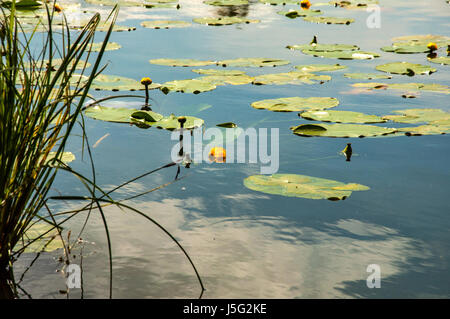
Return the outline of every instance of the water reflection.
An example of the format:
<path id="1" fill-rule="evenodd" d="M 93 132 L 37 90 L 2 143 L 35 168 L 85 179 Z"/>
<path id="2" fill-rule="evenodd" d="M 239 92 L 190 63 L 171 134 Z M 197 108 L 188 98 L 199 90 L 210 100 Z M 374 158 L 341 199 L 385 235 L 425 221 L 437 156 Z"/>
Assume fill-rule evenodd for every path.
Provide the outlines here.
<path id="1" fill-rule="evenodd" d="M 243 216 L 235 217 L 205 217 L 206 206 L 202 198 L 190 198 L 186 200 L 166 199 L 161 202 L 140 203 L 135 206 L 150 215 L 167 228 L 182 244 L 190 254 L 200 273 L 206 287 L 205 298 L 326 298 L 347 297 L 345 287 L 348 283 L 358 282 L 365 287 L 366 266 L 373 263 L 381 265 L 383 281 L 405 272 L 412 258 L 421 259 L 429 257 L 425 248 L 412 239 L 401 235 L 393 229 L 352 219 L 343 219 L 323 225 L 323 229 L 300 225 L 284 218 Z M 113 244 L 114 264 L 114 298 L 197 298 L 200 290 L 194 272 L 183 255 L 168 238 L 149 223 L 138 217 L 113 207 L 106 210 Z M 85 247 L 86 253 L 96 251 L 94 255 L 85 257 L 83 261 L 84 269 L 85 297 L 107 297 L 108 287 L 108 267 L 105 238 L 101 218 L 93 217 L 85 234 L 87 240 L 94 241 L 96 245 Z M 251 210 L 251 195 L 242 197 L 236 194 L 227 202 L 232 206 L 238 206 L 244 210 Z M 49 293 L 42 285 L 52 290 L 53 283 L 35 278 L 31 282 L 35 285 L 40 282 L 40 288 L 29 293 Z M 62 278 L 55 274 L 60 284 L 64 285 Z M 77 291 L 73 291 L 72 297 L 77 297 Z"/>

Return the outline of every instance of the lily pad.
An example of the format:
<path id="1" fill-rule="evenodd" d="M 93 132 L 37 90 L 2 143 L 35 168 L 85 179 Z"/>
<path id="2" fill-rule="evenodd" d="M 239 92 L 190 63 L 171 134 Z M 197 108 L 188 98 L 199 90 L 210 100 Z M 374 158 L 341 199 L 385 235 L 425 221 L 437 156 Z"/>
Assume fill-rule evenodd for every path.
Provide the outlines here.
<path id="1" fill-rule="evenodd" d="M 167 82 L 161 85 L 160 89 L 163 93 L 167 94 L 171 91 L 186 93 L 190 93 L 197 94 L 203 92 L 214 90 L 217 87 L 213 83 L 196 79 L 189 79 L 185 80 L 178 80 Z"/>
<path id="2" fill-rule="evenodd" d="M 389 79 L 393 78 L 391 76 L 377 73 L 347 73 L 343 75 L 345 77 L 353 79 L 364 79 L 368 80 L 377 79 Z"/>
<path id="3" fill-rule="evenodd" d="M 359 50 L 359 47 L 355 45 L 341 44 L 323 44 L 317 43 L 315 44 L 291 45 L 286 46 L 286 48 L 293 50 L 305 50 L 319 52 L 325 52 L 350 51 L 354 51 Z"/>
<path id="4" fill-rule="evenodd" d="M 419 44 L 415 45 L 409 44 L 410 43 L 406 44 L 398 43 L 400 44 L 394 44 L 391 46 L 386 47 L 382 47 L 381 50 L 387 52 L 392 52 L 400 54 L 404 54 L 423 53 L 430 52 L 430 50 L 427 46 L 427 44 Z"/>
<path id="5" fill-rule="evenodd" d="M 394 63 L 389 63 L 377 66 L 376 69 L 385 72 L 395 74 L 411 75 L 420 74 L 428 74 L 428 75 L 437 71 L 436 69 L 425 65 L 409 63 L 410 62 L 392 62 Z"/>
<path id="6" fill-rule="evenodd" d="M 151 21 L 145 21 L 141 22 L 141 25 L 146 28 L 157 29 L 181 28 L 191 26 L 190 22 L 183 21 L 165 20 L 153 20 Z"/>
<path id="7" fill-rule="evenodd" d="M 309 111 L 300 113 L 299 116 L 305 119 L 310 120 L 326 122 L 345 123 L 382 123 L 387 121 L 375 115 L 370 115 L 362 113 L 357 112 L 345 111 L 334 111 L 322 110 L 320 111 Z"/>
<path id="8" fill-rule="evenodd" d="M 109 122 L 124 123 L 132 123 L 136 120 L 145 119 L 142 113 L 146 113 L 153 119 L 157 120 L 157 121 L 162 119 L 163 115 L 150 111 L 140 111 L 136 109 L 125 108 L 105 107 L 96 105 L 96 106 L 85 109 L 85 115 L 94 119 L 101 120 Z M 135 115 L 137 117 L 133 118 L 132 115 L 137 112 L 143 112 Z"/>
<path id="9" fill-rule="evenodd" d="M 217 62 L 211 61 L 206 61 L 191 59 L 167 59 L 161 58 L 163 59 L 153 59 L 149 61 L 152 64 L 171 66 L 191 67 L 196 66 L 205 66 L 214 64 Z"/>
<path id="10" fill-rule="evenodd" d="M 351 18 L 328 17 L 320 16 L 307 16 L 302 19 L 305 21 L 316 23 L 331 24 L 343 24 L 348 25 L 354 22 L 355 20 Z"/>
<path id="11" fill-rule="evenodd" d="M 170 116 L 162 118 L 162 119 L 154 123 L 148 123 L 157 128 L 164 129 L 171 131 L 181 129 L 180 124 L 178 121 L 178 117 L 173 114 L 170 115 Z M 196 117 L 190 116 L 183 116 L 186 118 L 186 122 L 183 124 L 183 128 L 186 129 L 193 129 L 199 127 L 200 127 L 204 124 L 204 120 L 201 119 Z"/>
<path id="12" fill-rule="evenodd" d="M 151 8 L 154 7 L 175 7 L 174 3 L 178 1 L 179 0 L 151 0 L 147 1 L 143 0 L 85 0 L 87 3 L 99 5 L 113 6 L 117 4 L 123 7 L 130 7 L 139 6 Z"/>
<path id="13" fill-rule="evenodd" d="M 327 64 L 313 64 L 309 65 L 298 65 L 294 67 L 297 69 L 303 72 L 315 72 L 334 71 L 339 70 L 347 68 L 348 67 L 338 64 L 333 64 L 335 65 Z"/>
<path id="14" fill-rule="evenodd" d="M 361 60 L 372 59 L 380 57 L 380 55 L 376 53 L 372 52 L 362 51 L 336 51 L 332 52 L 328 51 L 304 50 L 302 50 L 302 53 L 315 56 L 315 57 L 330 58 L 335 58 L 345 60 L 354 60 L 352 59 Z"/>
<path id="15" fill-rule="evenodd" d="M 430 42 L 433 42 L 439 45 L 440 44 L 445 45 L 450 44 L 450 37 L 438 35 L 432 35 L 428 34 L 430 35 L 415 35 L 396 37 L 392 39 L 392 40 L 394 44 L 399 43 L 409 43 L 422 44 L 426 44 Z"/>
<path id="16" fill-rule="evenodd" d="M 82 69 L 90 67 L 91 65 L 90 63 L 82 60 L 79 60 L 75 68 L 77 70 L 82 70 Z M 52 59 L 52 68 L 54 69 L 58 69 L 61 65 L 63 60 L 59 58 L 56 58 Z M 38 62 L 32 66 L 35 68 L 36 69 L 41 66 L 42 61 L 36 61 Z M 31 68 L 31 62 L 27 62 L 23 65 L 27 68 Z M 75 62 L 75 61 L 72 60 L 70 64 L 69 62 L 68 69 L 72 68 Z M 43 66 L 45 68 L 47 68 L 49 61 L 45 59 Z"/>
<path id="17" fill-rule="evenodd" d="M 199 24 L 203 24 L 211 26 L 215 26 L 228 25 L 245 23 L 246 24 L 255 23 L 259 23 L 260 21 L 261 20 L 253 19 L 249 19 L 238 17 L 234 16 L 236 17 L 222 17 L 214 18 L 216 17 L 195 18 L 193 20 L 194 22 Z"/>
<path id="18" fill-rule="evenodd" d="M 398 130 L 399 132 L 403 132 L 408 136 L 434 135 L 446 134 L 450 134 L 450 121 L 447 121 L 447 124 L 445 125 L 434 124 L 432 123 L 420 126 L 414 127 L 407 127 L 399 128 Z M 434 123 L 439 123 L 439 121 L 435 121 Z"/>
<path id="19" fill-rule="evenodd" d="M 249 76 L 245 74 L 240 74 L 242 75 L 210 75 L 196 78 L 196 80 L 209 82 L 210 83 L 217 86 L 218 85 L 224 85 L 228 84 L 235 85 L 242 85 L 251 83 L 254 79 L 254 77 Z"/>
<path id="20" fill-rule="evenodd" d="M 67 164 L 75 160 L 75 155 L 71 152 L 63 152 L 61 157 L 60 158 L 60 159 L 63 163 Z M 55 158 L 56 154 L 56 152 L 50 152 L 47 157 L 46 160 L 46 164 L 50 162 L 51 160 Z"/>
<path id="21" fill-rule="evenodd" d="M 202 1 L 206 4 L 216 6 L 232 6 L 243 5 L 247 5 L 249 4 L 248 0 L 204 0 L 206 1 Z"/>
<path id="22" fill-rule="evenodd" d="M 335 137 L 340 137 L 344 138 L 357 137 L 361 138 L 364 137 L 370 137 L 381 136 L 391 134 L 396 132 L 397 130 L 393 128 L 389 128 L 370 125 L 352 124 L 324 124 L 304 124 L 297 126 L 291 128 L 294 134 L 302 136 Z"/>
<path id="23" fill-rule="evenodd" d="M 323 13 L 319 10 L 290 10 L 288 11 L 282 11 L 276 12 L 279 14 L 287 17 L 293 19 L 298 17 L 317 16 L 322 14 Z"/>
<path id="24" fill-rule="evenodd" d="M 236 59 L 224 60 L 217 62 L 217 65 L 221 65 L 224 67 L 228 66 L 239 67 L 264 67 L 269 66 L 273 67 L 277 66 L 286 65 L 290 63 L 290 62 L 286 60 L 276 59 L 254 58 L 240 58 Z"/>
<path id="25" fill-rule="evenodd" d="M 318 82 L 321 83 L 331 80 L 331 77 L 327 75 L 318 75 L 310 73 L 306 73 L 298 72 L 292 71 L 294 72 L 280 73 L 272 74 L 268 74 L 256 76 L 252 83 L 255 85 L 267 85 L 271 84 L 278 85 L 295 84 L 293 85 L 309 84 L 313 84 Z"/>
<path id="26" fill-rule="evenodd" d="M 19 240 L 13 250 L 18 251 L 24 247 L 25 245 L 30 244 L 22 251 L 25 253 L 29 253 L 50 252 L 54 251 L 58 249 L 64 248 L 63 240 L 59 235 L 58 230 L 51 225 L 43 222 L 38 223 L 34 224 L 26 230 L 21 240 Z"/>
<path id="27" fill-rule="evenodd" d="M 444 65 L 450 65 L 450 57 L 438 57 L 436 58 L 428 58 L 428 61 L 434 63 Z"/>
<path id="28" fill-rule="evenodd" d="M 96 90 L 124 91 L 123 90 L 127 91 L 144 90 L 145 88 L 139 81 L 129 78 L 120 76 L 99 74 L 93 81 L 91 87 Z M 156 83 L 153 83 L 147 87 L 150 89 L 156 89 L 160 87 L 160 84 Z"/>
<path id="29" fill-rule="evenodd" d="M 105 51 L 111 51 L 120 49 L 122 47 L 120 44 L 113 42 L 108 42 L 105 48 Z M 89 48 L 88 46 L 89 51 L 92 52 L 98 52 L 100 51 L 103 44 L 104 43 L 98 42 L 100 43 L 93 43 L 91 47 Z"/>
<path id="30" fill-rule="evenodd" d="M 265 109 L 276 112 L 299 112 L 309 110 L 322 110 L 330 108 L 337 106 L 339 102 L 336 98 L 326 97 L 311 97 L 307 98 L 295 97 L 287 97 L 289 98 L 270 99 L 253 102 L 251 106 L 256 109 Z"/>
<path id="31" fill-rule="evenodd" d="M 236 70 L 226 70 L 218 69 L 220 70 L 214 69 L 193 69 L 192 71 L 199 74 L 210 75 L 230 76 L 243 75 L 246 73 L 244 71 Z"/>
<path id="32" fill-rule="evenodd" d="M 438 93 L 450 94 L 450 89 L 447 85 L 435 84 L 413 83 L 389 83 L 391 84 L 383 83 L 375 83 L 356 83 L 351 86 L 361 88 L 366 88 L 370 90 L 383 89 L 390 89 L 408 91 L 426 91 Z"/>
<path id="33" fill-rule="evenodd" d="M 337 7 L 340 7 L 348 9 L 363 9 L 365 10 L 368 6 L 380 3 L 377 1 L 379 0 L 334 0 L 329 2 L 332 6 L 333 5 Z"/>
<path id="34" fill-rule="evenodd" d="M 301 0 L 259 0 L 259 2 L 266 4 L 274 5 L 278 5 L 295 4 L 300 4 Z"/>
<path id="35" fill-rule="evenodd" d="M 312 199 L 326 199 L 334 201 L 339 200 L 344 200 L 351 195 L 352 191 L 365 191 L 370 189 L 369 187 L 359 184 L 352 183 L 348 184 L 332 180 L 296 174 L 275 174 L 270 176 L 262 175 L 253 175 L 244 179 L 244 186 L 252 190 L 270 194 L 280 195 L 290 197 L 296 197 Z"/>
<path id="36" fill-rule="evenodd" d="M 423 109 L 409 109 L 393 111 L 393 112 L 401 115 L 391 115 L 383 116 L 383 119 L 390 120 L 400 123 L 407 123 L 414 124 L 412 123 L 431 122 L 441 120 L 450 120 L 450 113 L 444 111 L 440 109 L 425 108 Z"/>

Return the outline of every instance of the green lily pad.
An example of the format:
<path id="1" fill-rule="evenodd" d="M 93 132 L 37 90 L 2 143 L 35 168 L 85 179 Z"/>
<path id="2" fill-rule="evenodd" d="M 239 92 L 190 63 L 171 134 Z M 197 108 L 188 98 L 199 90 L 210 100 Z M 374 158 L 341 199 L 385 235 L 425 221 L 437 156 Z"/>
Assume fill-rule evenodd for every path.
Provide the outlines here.
<path id="1" fill-rule="evenodd" d="M 94 119 L 101 120 L 109 122 L 124 123 L 133 123 L 138 120 L 153 119 L 157 121 L 161 120 L 163 117 L 163 115 L 150 111 L 142 111 L 135 109 L 125 108 L 105 107 L 96 105 L 96 106 L 85 109 L 85 115 L 89 117 Z M 144 116 L 143 112 L 149 115 L 148 116 Z M 135 117 L 133 119 L 133 113 Z"/>
<path id="2" fill-rule="evenodd" d="M 432 35 L 428 34 L 430 35 L 416 35 L 406 36 L 396 37 L 392 39 L 393 43 L 395 44 L 402 43 L 423 44 L 427 44 L 431 42 L 433 42 L 439 45 L 445 45 L 450 44 L 450 37 L 438 35 Z"/>
<path id="3" fill-rule="evenodd" d="M 293 85 L 309 84 L 322 83 L 331 80 L 331 77 L 327 75 L 318 75 L 310 73 L 306 73 L 291 71 L 293 72 L 270 74 L 256 76 L 252 83 L 255 85 L 267 85 L 271 84 L 278 85 L 295 84 Z"/>
<path id="4" fill-rule="evenodd" d="M 380 55 L 376 53 L 372 52 L 362 51 L 336 51 L 332 52 L 328 51 L 304 50 L 301 51 L 301 52 L 308 55 L 312 55 L 316 57 L 329 58 L 335 58 L 345 60 L 352 60 L 354 59 L 359 60 L 372 59 L 380 57 Z"/>
<path id="5" fill-rule="evenodd" d="M 429 74 L 433 73 L 437 71 L 436 69 L 425 65 L 409 63 L 410 62 L 392 62 L 394 63 L 389 63 L 377 66 L 376 69 L 385 72 L 395 74 L 411 75 L 420 74 Z"/>
<path id="6" fill-rule="evenodd" d="M 309 110 L 322 110 L 330 108 L 337 106 L 339 102 L 336 98 L 326 97 L 311 97 L 307 98 L 295 97 L 290 97 L 286 98 L 270 99 L 253 102 L 251 106 L 256 109 L 265 109 L 276 112 L 299 112 Z"/>
<path id="7" fill-rule="evenodd" d="M 228 84 L 235 85 L 243 85 L 251 83 L 254 79 L 254 77 L 249 76 L 245 74 L 240 74 L 242 75 L 210 75 L 196 78 L 196 80 L 208 82 L 212 83 L 214 85 L 224 85 Z"/>
<path id="8" fill-rule="evenodd" d="M 300 4 L 301 0 L 259 0 L 259 2 L 266 4 L 274 5 L 278 5 L 295 4 Z"/>
<path id="9" fill-rule="evenodd" d="M 348 67 L 338 64 L 333 64 L 335 65 L 327 64 L 313 64 L 309 65 L 298 65 L 294 67 L 297 69 L 303 72 L 315 72 L 334 71 L 339 70 L 347 68 Z"/>
<path id="10" fill-rule="evenodd" d="M 399 128 L 398 130 L 399 132 L 403 132 L 408 136 L 434 135 L 446 134 L 450 134 L 450 123 L 447 123 L 447 125 L 443 125 L 429 124 L 424 125 L 415 127 L 407 127 Z"/>
<path id="11" fill-rule="evenodd" d="M 77 70 L 81 70 L 85 68 L 89 68 L 91 65 L 90 63 L 82 60 L 79 60 L 75 68 Z M 54 69 L 58 69 L 61 65 L 63 61 L 61 58 L 56 58 L 52 59 L 52 66 Z M 32 66 L 34 67 L 36 69 L 41 66 L 42 61 L 36 61 L 36 64 Z M 75 62 L 75 61 L 72 60 L 68 65 L 68 69 L 72 68 Z M 24 65 L 27 68 L 31 68 L 31 63 L 29 62 L 25 62 Z M 45 60 L 43 66 L 45 69 L 50 61 L 46 60 Z"/>
<path id="12" fill-rule="evenodd" d="M 183 21 L 165 20 L 153 20 L 151 21 L 145 21 L 141 22 L 141 25 L 146 28 L 157 29 L 181 28 L 191 26 L 190 22 Z"/>
<path id="13" fill-rule="evenodd" d="M 59 235 L 58 230 L 51 225 L 43 222 L 38 223 L 34 224 L 26 230 L 21 240 L 20 239 L 12 251 L 18 251 L 24 247 L 25 245 L 29 244 L 23 251 L 24 253 L 28 253 L 51 252 L 60 249 L 64 248 L 63 239 Z"/>
<path id="14" fill-rule="evenodd" d="M 334 111 L 322 110 L 320 111 L 309 111 L 300 113 L 299 116 L 305 119 L 310 120 L 326 122 L 345 123 L 382 123 L 387 121 L 375 115 L 370 115 L 362 113 L 357 112 L 345 111 Z"/>
<path id="15" fill-rule="evenodd" d="M 234 16 L 236 17 L 223 17 L 213 18 L 215 17 L 195 18 L 193 20 L 194 22 L 199 24 L 203 24 L 211 26 L 220 26 L 225 25 L 240 24 L 244 23 L 246 24 L 255 23 L 259 23 L 260 21 L 261 20 L 253 19 L 249 19 L 238 17 Z"/>
<path id="16" fill-rule="evenodd" d="M 192 71 L 199 74 L 210 75 L 230 76 L 243 75 L 246 73 L 244 71 L 236 70 L 226 70 L 218 69 L 220 70 L 214 69 L 192 69 Z"/>
<path id="17" fill-rule="evenodd" d="M 345 77 L 353 79 L 364 79 L 368 80 L 377 79 L 389 79 L 393 78 L 391 76 L 377 73 L 347 73 L 343 75 Z"/>
<path id="18" fill-rule="evenodd" d="M 227 122 L 225 123 L 217 124 L 216 126 L 220 127 L 229 128 L 234 128 L 238 127 L 235 123 L 231 122 Z"/>
<path id="19" fill-rule="evenodd" d="M 335 6 L 337 7 L 341 7 L 347 9 L 363 9 L 365 10 L 368 6 L 380 3 L 377 1 L 379 0 L 334 0 L 329 2 L 330 4 Z"/>
<path id="20" fill-rule="evenodd" d="M 434 63 L 444 65 L 450 65 L 450 57 L 437 57 L 435 58 L 428 58 L 428 61 Z"/>
<path id="21" fill-rule="evenodd" d="M 244 186 L 252 190 L 270 194 L 280 195 L 290 197 L 296 197 L 312 199 L 326 199 L 334 201 L 339 200 L 344 200 L 351 195 L 352 191 L 365 191 L 370 189 L 369 187 L 359 184 L 352 183 L 348 184 L 332 180 L 296 174 L 275 174 L 270 176 L 262 175 L 253 175 L 244 179 Z"/>
<path id="22" fill-rule="evenodd" d="M 290 10 L 288 11 L 282 11 L 276 12 L 279 14 L 287 17 L 293 19 L 298 17 L 317 16 L 322 14 L 323 13 L 319 10 Z"/>
<path id="23" fill-rule="evenodd" d="M 67 164 L 75 160 L 75 155 L 71 152 L 63 152 L 59 159 L 64 163 Z M 46 160 L 46 164 L 50 162 L 51 160 L 55 158 L 56 154 L 56 152 L 50 152 L 47 157 Z"/>
<path id="24" fill-rule="evenodd" d="M 228 66 L 239 67 L 264 67 L 269 66 L 273 67 L 277 66 L 286 65 L 290 63 L 290 62 L 286 60 L 276 59 L 254 58 L 237 58 L 239 59 L 234 59 L 224 60 L 217 62 L 217 65 L 221 65 L 224 67 Z"/>
<path id="25" fill-rule="evenodd" d="M 196 79 L 189 79 L 185 80 L 178 80 L 167 82 L 161 85 L 160 89 L 163 93 L 167 94 L 171 91 L 186 93 L 190 93 L 197 94 L 203 92 L 214 90 L 217 87 L 213 83 Z"/>
<path id="26" fill-rule="evenodd" d="M 412 45 L 410 44 L 403 44 L 399 43 L 401 44 L 395 44 L 391 46 L 383 47 L 382 46 L 381 50 L 387 52 L 392 52 L 400 54 L 404 54 L 423 53 L 430 52 L 430 50 L 427 46 L 427 44 Z"/>
<path id="27" fill-rule="evenodd" d="M 120 44 L 113 42 L 108 42 L 105 48 L 105 51 L 111 51 L 120 49 L 122 47 Z M 94 43 L 93 42 L 92 47 L 88 47 L 89 51 L 92 52 L 98 52 L 100 51 L 103 44 L 104 43 L 98 42 L 100 43 Z"/>
<path id="28" fill-rule="evenodd" d="M 425 122 L 431 122 L 441 120 L 450 120 L 450 113 L 444 111 L 440 109 L 425 108 L 423 109 L 413 109 L 397 110 L 392 112 L 401 115 L 391 115 L 383 116 L 383 119 L 390 120 L 400 123 L 409 123 L 411 124 Z"/>
<path id="29" fill-rule="evenodd" d="M 123 90 L 127 91 L 144 90 L 145 88 L 140 82 L 130 78 L 120 76 L 99 74 L 93 81 L 91 85 L 91 88 L 98 90 L 123 91 Z M 150 89 L 148 90 L 160 88 L 160 84 L 156 83 L 153 83 L 147 87 Z"/>
<path id="30" fill-rule="evenodd" d="M 204 0 L 206 1 L 202 1 L 206 4 L 216 6 L 232 6 L 243 5 L 247 5 L 249 4 L 248 0 Z"/>
<path id="31" fill-rule="evenodd" d="M 130 7 L 139 6 L 151 8 L 154 7 L 160 7 L 164 8 L 169 7 L 175 7 L 174 3 L 178 1 L 179 0 L 151 0 L 147 1 L 143 0 L 85 0 L 86 2 L 91 4 L 100 5 L 113 6 L 117 4 L 123 7 Z"/>
<path id="32" fill-rule="evenodd" d="M 304 124 L 297 126 L 291 128 L 294 134 L 302 136 L 335 137 L 343 137 L 341 138 L 358 137 L 360 138 L 365 137 L 369 137 L 382 136 L 394 133 L 398 130 L 395 129 L 370 125 L 352 124 Z"/>
<path id="33" fill-rule="evenodd" d="M 217 62 L 211 61 L 204 61 L 192 59 L 167 59 L 161 58 L 163 59 L 153 59 L 149 61 L 152 64 L 171 66 L 193 67 L 194 66 L 205 66 L 214 64 Z"/>
<path id="34" fill-rule="evenodd" d="M 178 121 L 178 117 L 173 114 L 170 115 L 170 116 L 162 118 L 162 119 L 154 123 L 148 123 L 157 128 L 161 129 L 165 129 L 170 131 L 177 130 L 181 128 L 180 124 Z M 186 122 L 183 124 L 183 128 L 186 129 L 193 129 L 199 127 L 200 127 L 204 124 L 204 120 L 201 119 L 196 117 L 190 116 L 183 116 L 186 118 Z"/>
<path id="35" fill-rule="evenodd" d="M 390 89 L 408 91 L 426 91 L 438 93 L 450 94 L 450 89 L 447 85 L 435 84 L 413 83 L 392 83 L 388 84 L 384 83 L 375 83 L 356 83 L 351 86 L 361 88 L 366 88 L 370 90 L 383 89 Z"/>
<path id="36" fill-rule="evenodd" d="M 292 45 L 285 46 L 285 47 L 291 50 L 305 50 L 317 52 L 327 52 L 348 51 L 354 51 L 359 50 L 359 47 L 355 45 L 341 44 L 321 44 L 319 43 L 315 44 Z"/>
<path id="37" fill-rule="evenodd" d="M 343 24 L 348 25 L 354 22 L 355 20 L 351 18 L 328 17 L 321 16 L 307 16 L 302 19 L 306 21 L 314 23 L 333 24 Z"/>

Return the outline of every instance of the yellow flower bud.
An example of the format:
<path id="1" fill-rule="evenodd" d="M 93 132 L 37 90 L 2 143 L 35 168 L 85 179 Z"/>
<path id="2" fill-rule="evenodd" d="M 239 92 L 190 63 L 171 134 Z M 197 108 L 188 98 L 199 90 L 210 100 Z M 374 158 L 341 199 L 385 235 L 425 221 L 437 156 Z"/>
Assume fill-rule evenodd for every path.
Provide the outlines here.
<path id="1" fill-rule="evenodd" d="M 434 51 L 438 49 L 438 47 L 436 43 L 430 42 L 429 44 L 428 42 L 427 48 L 431 50 L 429 51 Z"/>
<path id="2" fill-rule="evenodd" d="M 300 4 L 301 8 L 305 9 L 309 9 L 311 5 L 310 1 L 308 0 L 302 0 Z"/>
<path id="3" fill-rule="evenodd" d="M 153 82 L 152 81 L 149 77 L 145 77 L 141 79 L 141 84 L 145 85 L 149 85 Z"/>
<path id="4" fill-rule="evenodd" d="M 60 13 L 58 12 L 62 12 L 62 8 L 59 4 L 55 4 L 54 7 L 54 11 Z"/>

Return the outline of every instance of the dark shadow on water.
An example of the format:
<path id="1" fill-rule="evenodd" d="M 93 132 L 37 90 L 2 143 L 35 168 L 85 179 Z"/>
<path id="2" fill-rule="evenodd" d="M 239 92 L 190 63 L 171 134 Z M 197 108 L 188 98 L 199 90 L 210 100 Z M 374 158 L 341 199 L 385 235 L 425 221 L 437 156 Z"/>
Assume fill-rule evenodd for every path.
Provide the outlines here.
<path id="1" fill-rule="evenodd" d="M 222 17 L 245 17 L 249 14 L 250 8 L 253 4 L 258 3 L 258 0 L 249 0 L 249 4 L 243 5 L 223 6 L 219 6 L 216 11 L 217 15 L 221 16 Z"/>

